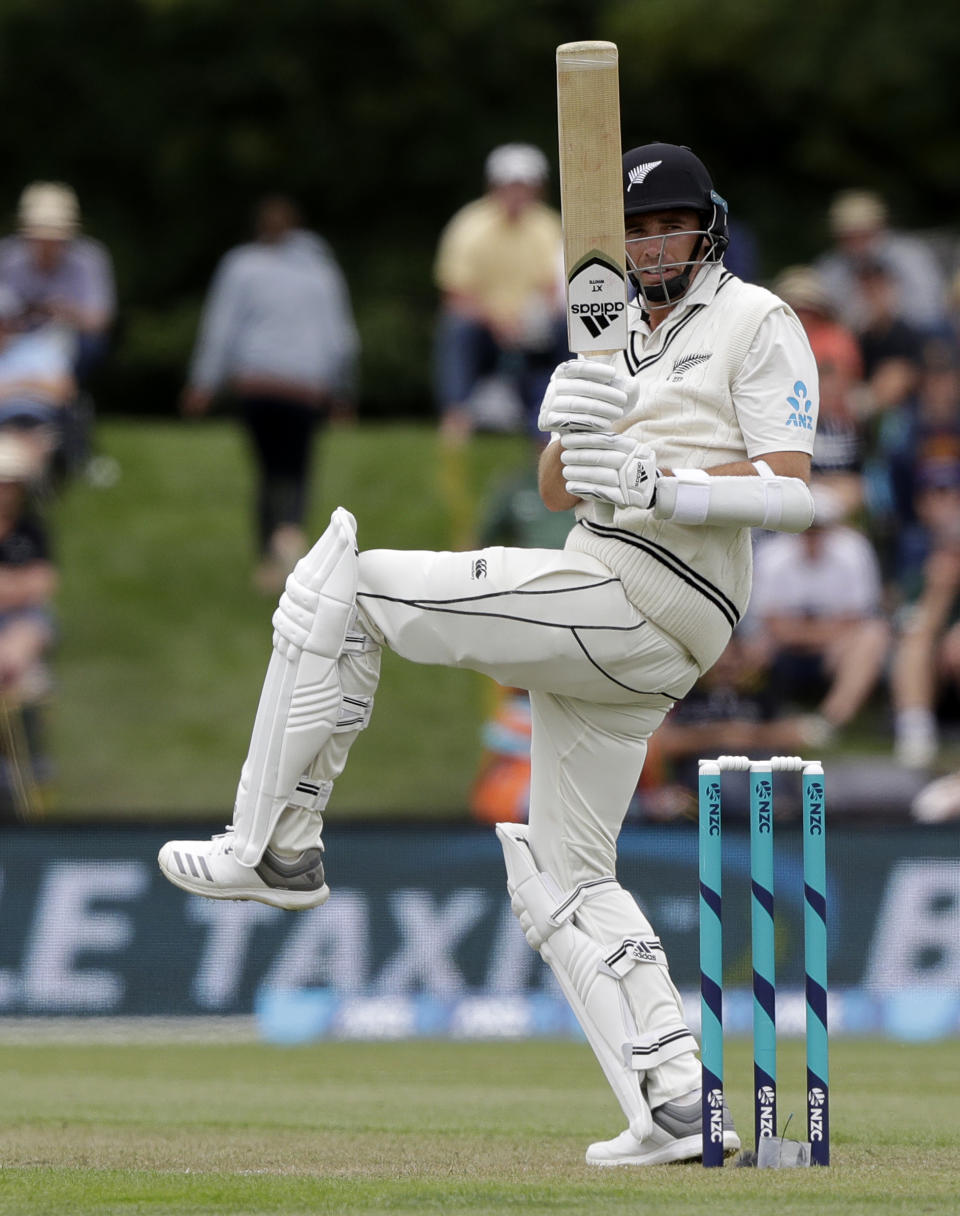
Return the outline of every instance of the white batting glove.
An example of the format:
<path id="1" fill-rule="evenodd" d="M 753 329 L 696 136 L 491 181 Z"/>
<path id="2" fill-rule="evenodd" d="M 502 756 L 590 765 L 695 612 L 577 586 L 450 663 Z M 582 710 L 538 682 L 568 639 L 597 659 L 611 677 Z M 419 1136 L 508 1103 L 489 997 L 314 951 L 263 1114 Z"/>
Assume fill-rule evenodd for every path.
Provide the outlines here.
<path id="1" fill-rule="evenodd" d="M 586 360 L 571 360 L 560 364 L 553 373 L 542 403 L 538 420 L 539 430 L 547 432 L 607 431 L 635 405 L 635 391 L 630 382 L 618 376 L 612 366 L 598 361 Z"/>
<path id="2" fill-rule="evenodd" d="M 581 498 L 591 498 L 621 507 L 649 508 L 653 503 L 659 474 L 656 465 L 656 452 L 629 436 L 609 433 L 573 433 L 561 436 L 563 473 L 567 492 Z"/>

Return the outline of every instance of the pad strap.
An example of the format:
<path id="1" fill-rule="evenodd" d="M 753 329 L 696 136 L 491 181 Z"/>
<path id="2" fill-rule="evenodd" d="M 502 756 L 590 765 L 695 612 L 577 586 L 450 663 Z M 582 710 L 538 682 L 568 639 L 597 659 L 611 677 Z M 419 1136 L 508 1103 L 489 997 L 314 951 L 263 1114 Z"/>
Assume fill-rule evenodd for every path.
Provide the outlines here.
<path id="1" fill-rule="evenodd" d="M 372 712 L 374 700 L 372 695 L 366 696 L 348 695 L 342 695 L 337 723 L 334 729 L 333 734 L 364 730 L 369 723 Z"/>
<path id="2" fill-rule="evenodd" d="M 361 628 L 359 614 L 355 609 L 345 636 L 341 653 L 368 653 L 380 649 L 379 645 Z"/>
<path id="3" fill-rule="evenodd" d="M 550 919 L 555 925 L 560 925 L 571 918 L 584 901 L 610 890 L 619 889 L 620 884 L 614 876 L 609 876 L 602 878 L 585 881 L 577 886 L 550 914 Z"/>
<path id="4" fill-rule="evenodd" d="M 665 1062 L 687 1052 L 697 1052 L 698 1045 L 690 1030 L 682 1022 L 666 1030 L 661 1029 L 646 1035 L 639 1036 L 635 1041 L 624 1045 L 624 1053 L 626 1061 L 633 1070 L 645 1072 L 659 1066 Z"/>
<path id="5" fill-rule="evenodd" d="M 326 809 L 333 787 L 333 781 L 314 781 L 312 777 L 301 777 L 297 784 L 296 788 L 287 800 L 289 805 L 302 807 L 306 811 L 313 811 L 318 814 Z"/>

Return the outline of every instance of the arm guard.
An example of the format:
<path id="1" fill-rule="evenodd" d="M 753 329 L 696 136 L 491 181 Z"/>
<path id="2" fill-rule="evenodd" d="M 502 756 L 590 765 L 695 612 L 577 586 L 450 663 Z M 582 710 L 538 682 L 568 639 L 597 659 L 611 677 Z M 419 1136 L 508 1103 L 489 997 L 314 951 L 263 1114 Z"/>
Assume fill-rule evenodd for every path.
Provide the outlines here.
<path id="1" fill-rule="evenodd" d="M 699 469 L 675 469 L 672 476 L 664 476 L 658 479 L 653 513 L 655 518 L 690 525 L 731 525 L 743 527 L 759 527 L 786 532 L 802 532 L 810 526 L 814 517 L 814 505 L 812 495 L 806 483 L 799 478 L 772 475 L 748 476 L 712 476 Z"/>

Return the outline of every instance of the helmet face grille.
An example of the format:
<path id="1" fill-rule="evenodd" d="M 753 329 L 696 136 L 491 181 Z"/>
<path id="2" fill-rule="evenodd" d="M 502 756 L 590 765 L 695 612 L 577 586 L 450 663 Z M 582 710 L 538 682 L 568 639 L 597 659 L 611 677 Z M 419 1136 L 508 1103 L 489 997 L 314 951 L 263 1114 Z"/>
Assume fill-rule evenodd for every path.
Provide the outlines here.
<path id="1" fill-rule="evenodd" d="M 661 234 L 631 239 L 628 235 L 626 246 L 626 257 L 629 279 L 636 289 L 639 297 L 647 308 L 659 308 L 679 302 L 689 291 L 700 257 L 706 261 L 715 260 L 709 236 L 705 229 L 694 229 L 684 233 Z M 667 260 L 667 241 L 676 236 L 698 237 L 687 260 L 682 261 Z M 652 250 L 656 260 L 652 264 L 644 258 L 642 270 L 657 276 L 652 280 L 645 278 L 632 248 L 641 244 Z"/>

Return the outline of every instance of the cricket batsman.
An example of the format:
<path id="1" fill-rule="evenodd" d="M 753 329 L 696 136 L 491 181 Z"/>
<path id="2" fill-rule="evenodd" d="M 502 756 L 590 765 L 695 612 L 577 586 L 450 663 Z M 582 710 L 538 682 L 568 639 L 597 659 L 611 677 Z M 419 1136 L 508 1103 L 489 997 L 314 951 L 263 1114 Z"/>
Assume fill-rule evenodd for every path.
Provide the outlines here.
<path id="1" fill-rule="evenodd" d="M 511 904 L 529 943 L 553 970 L 625 1114 L 626 1130 L 587 1149 L 587 1162 L 601 1167 L 693 1160 L 701 1155 L 700 1066 L 661 942 L 634 899 L 615 879 L 617 838 L 654 729 L 722 652 L 747 605 L 751 582 L 751 527 L 800 532 L 814 519 L 809 475 L 818 404 L 817 369 L 802 327 L 784 301 L 724 269 L 728 210 L 703 163 L 686 147 L 658 142 L 633 149 L 622 158 L 627 264 L 633 289 L 627 350 L 603 360 L 572 360 L 557 366 L 540 409 L 539 427 L 553 436 L 540 461 L 540 495 L 551 510 L 576 509 L 564 551 L 491 548 L 472 552 L 358 551 L 354 519 L 343 507 L 289 578 L 273 619 L 273 645 L 229 829 L 208 841 L 171 841 L 159 852 L 160 869 L 179 888 L 214 899 L 249 899 L 289 909 L 315 907 L 329 898 L 323 868 L 322 815 L 353 740 L 370 720 L 382 646 L 414 662 L 469 668 L 531 693 L 532 769 L 529 824 L 499 824 Z M 740 1143 L 728 1115 L 723 1146 L 732 1153 Z"/>

